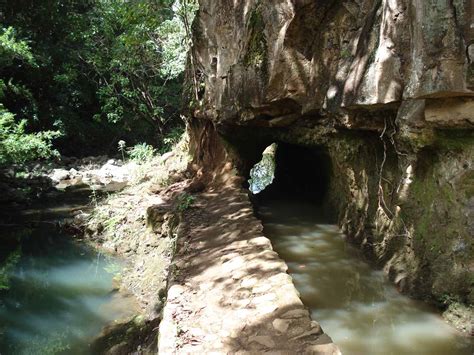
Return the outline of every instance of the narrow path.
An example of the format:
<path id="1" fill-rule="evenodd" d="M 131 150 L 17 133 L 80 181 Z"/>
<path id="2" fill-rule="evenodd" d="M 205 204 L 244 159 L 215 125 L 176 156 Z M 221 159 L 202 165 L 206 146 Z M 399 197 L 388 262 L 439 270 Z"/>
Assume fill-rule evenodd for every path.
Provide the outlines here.
<path id="1" fill-rule="evenodd" d="M 310 319 L 309 313 L 304 307 L 287 271 L 287 266 L 272 249 L 270 241 L 262 235 L 262 225 L 253 215 L 252 207 L 245 193 L 236 189 L 230 189 L 217 193 L 200 194 L 194 208 L 185 213 L 179 232 L 178 251 L 174 260 L 169 287 L 168 296 L 159 330 L 159 354 L 214 353 L 278 353 L 339 354 L 339 350 L 322 330 L 318 323 Z"/>

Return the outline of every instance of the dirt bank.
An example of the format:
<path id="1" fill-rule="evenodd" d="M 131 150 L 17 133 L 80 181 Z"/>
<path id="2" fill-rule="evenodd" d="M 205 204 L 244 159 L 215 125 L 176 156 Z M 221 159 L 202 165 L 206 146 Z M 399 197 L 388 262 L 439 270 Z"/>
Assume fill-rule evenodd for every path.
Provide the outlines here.
<path id="1" fill-rule="evenodd" d="M 140 313 L 126 319 L 119 320 L 105 328 L 91 344 L 91 348 L 94 353 L 120 354 L 129 353 L 147 354 L 156 352 L 157 328 L 166 291 L 166 280 L 175 242 L 175 231 L 178 224 L 179 214 L 173 202 L 188 184 L 185 173 L 188 161 L 184 142 L 173 152 L 156 158 L 141 165 L 127 187 L 119 192 L 112 194 L 106 199 L 95 201 L 96 205 L 90 216 L 86 216 L 84 224 L 85 238 L 100 249 L 119 255 L 125 259 L 127 266 L 116 279 L 119 292 L 132 294 L 139 301 Z M 152 206 L 162 206 L 163 215 L 154 214 Z"/>

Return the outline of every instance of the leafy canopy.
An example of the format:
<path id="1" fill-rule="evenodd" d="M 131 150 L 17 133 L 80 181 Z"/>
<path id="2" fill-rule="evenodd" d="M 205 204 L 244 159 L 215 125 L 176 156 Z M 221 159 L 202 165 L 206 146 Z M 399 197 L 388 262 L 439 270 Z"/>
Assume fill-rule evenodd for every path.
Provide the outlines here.
<path id="1" fill-rule="evenodd" d="M 121 138 L 133 145 L 145 141 L 161 149 L 166 145 L 164 138 L 182 124 L 179 114 L 181 102 L 183 75 L 190 43 L 186 23 L 190 23 L 197 8 L 196 2 L 191 0 L 89 0 L 85 1 L 67 0 L 45 0 L 40 2 L 32 0 L 4 0 L 5 4 L 0 30 L 0 100 L 3 114 L 12 113 L 3 119 L 3 134 L 30 134 L 27 138 L 43 141 L 45 147 L 56 148 L 65 154 L 96 154 L 101 151 L 112 151 Z M 18 160 L 20 154 L 25 154 L 23 161 L 40 157 L 40 155 L 23 152 L 2 160 Z"/>

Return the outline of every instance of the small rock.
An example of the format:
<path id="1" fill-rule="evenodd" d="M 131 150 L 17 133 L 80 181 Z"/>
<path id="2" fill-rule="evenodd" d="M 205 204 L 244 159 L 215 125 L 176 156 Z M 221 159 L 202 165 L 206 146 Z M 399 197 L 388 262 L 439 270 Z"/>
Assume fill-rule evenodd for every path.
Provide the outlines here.
<path id="1" fill-rule="evenodd" d="M 249 342 L 255 342 L 264 346 L 268 348 L 272 348 L 276 345 L 272 338 L 268 336 L 254 336 L 249 338 Z"/>
<path id="2" fill-rule="evenodd" d="M 234 302 L 235 306 L 237 306 L 239 308 L 243 308 L 247 307 L 250 303 L 250 300 L 246 299 L 240 299 L 242 300 L 238 300 Z"/>
<path id="3" fill-rule="evenodd" d="M 196 180 L 192 182 L 191 181 L 190 185 L 184 190 L 190 193 L 197 193 L 202 192 L 205 188 L 206 187 L 204 183 L 203 182 L 199 180 Z"/>
<path id="4" fill-rule="evenodd" d="M 79 173 L 76 169 L 72 168 L 69 171 L 69 173 L 71 177 L 75 177 L 79 175 Z"/>
<path id="5" fill-rule="evenodd" d="M 249 317 L 253 312 L 253 310 L 245 309 L 238 309 L 234 311 L 235 318 L 245 321 Z"/>
<path id="6" fill-rule="evenodd" d="M 263 284 L 265 285 L 260 285 L 253 288 L 252 291 L 254 293 L 264 293 L 268 291 L 272 288 L 271 285 L 267 284 Z"/>
<path id="7" fill-rule="evenodd" d="M 320 327 L 317 327 L 313 328 L 309 329 L 311 330 L 306 331 L 299 335 L 292 338 L 294 340 L 313 335 L 317 335 L 321 334 L 322 331 Z"/>
<path id="8" fill-rule="evenodd" d="M 258 297 L 255 297 L 252 302 L 252 303 L 256 304 L 260 304 L 273 301 L 277 298 L 275 293 L 269 293 Z"/>
<path id="9" fill-rule="evenodd" d="M 183 287 L 179 285 L 173 285 L 168 291 L 168 300 L 172 300 L 176 299 L 185 291 L 184 287 Z"/>
<path id="10" fill-rule="evenodd" d="M 272 304 L 267 304 L 261 307 L 258 307 L 258 309 L 259 313 L 263 315 L 272 313 L 278 309 L 278 307 Z"/>
<path id="11" fill-rule="evenodd" d="M 222 264 L 222 270 L 224 273 L 228 273 L 239 268 L 244 265 L 244 261 L 242 257 L 237 257 L 233 259 Z"/>
<path id="12" fill-rule="evenodd" d="M 253 287 L 258 281 L 258 279 L 254 277 L 250 277 L 252 278 L 245 278 L 241 283 L 241 287 L 247 288 L 248 287 Z"/>
<path id="13" fill-rule="evenodd" d="M 303 309 L 295 309 L 287 312 L 282 315 L 281 318 L 290 319 L 305 317 L 309 316 L 309 312 L 307 310 Z"/>
<path id="14" fill-rule="evenodd" d="M 164 154 L 160 157 L 160 159 L 162 162 L 166 162 L 169 159 L 175 155 L 174 152 L 170 151 L 172 152 L 168 152 Z"/>
<path id="15" fill-rule="evenodd" d="M 290 321 L 282 319 L 275 319 L 272 323 L 273 326 L 277 331 L 281 333 L 285 333 L 289 327 Z"/>
<path id="16" fill-rule="evenodd" d="M 54 182 L 59 182 L 62 180 L 66 180 L 70 178 L 70 174 L 69 171 L 62 169 L 53 169 L 53 171 L 50 177 Z"/>

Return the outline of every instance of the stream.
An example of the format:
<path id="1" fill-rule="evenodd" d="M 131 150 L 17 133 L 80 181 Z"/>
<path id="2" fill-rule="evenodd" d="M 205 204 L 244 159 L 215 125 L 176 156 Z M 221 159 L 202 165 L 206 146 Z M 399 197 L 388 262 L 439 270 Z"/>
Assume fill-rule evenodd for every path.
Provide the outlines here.
<path id="1" fill-rule="evenodd" d="M 274 248 L 287 263 L 291 275 L 305 305 L 310 309 L 313 319 L 317 320 L 341 350 L 343 354 L 369 355 L 374 354 L 423 354 L 437 355 L 474 354 L 474 345 L 471 338 L 462 336 L 443 321 L 439 314 L 427 304 L 413 300 L 400 294 L 392 284 L 388 282 L 381 271 L 373 269 L 363 258 L 359 250 L 347 242 L 337 226 L 325 223 L 321 211 L 313 205 L 299 201 L 271 199 L 266 198 L 259 202 L 258 213 L 264 224 L 264 233 L 271 241 Z"/>
<path id="2" fill-rule="evenodd" d="M 2 219 L 7 221 L 8 228 L 2 227 L 0 234 L 2 246 L 0 250 L 0 261 L 9 261 L 3 271 L 4 275 L 3 290 L 0 288 L 0 354 L 90 354 L 89 345 L 106 324 L 136 313 L 137 307 L 134 300 L 114 290 L 113 278 L 124 266 L 123 262 L 115 257 L 103 255 L 84 243 L 76 240 L 58 228 L 58 224 L 75 212 L 90 209 L 90 189 L 83 187 L 79 187 L 56 193 L 39 201 L 33 206 L 25 210 L 11 211 L 2 210 Z"/>

